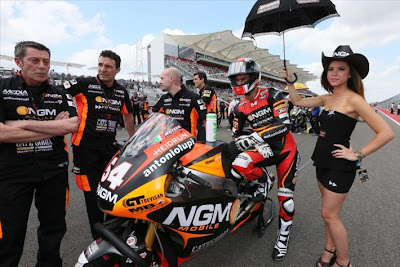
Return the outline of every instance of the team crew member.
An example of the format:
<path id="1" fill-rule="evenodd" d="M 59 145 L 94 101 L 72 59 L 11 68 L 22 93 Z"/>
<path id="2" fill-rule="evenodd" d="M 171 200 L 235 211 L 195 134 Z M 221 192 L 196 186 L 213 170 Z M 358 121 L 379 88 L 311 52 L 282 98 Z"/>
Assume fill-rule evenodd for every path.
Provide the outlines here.
<path id="1" fill-rule="evenodd" d="M 36 266 L 63 266 L 59 251 L 62 239 L 66 231 L 65 213 L 68 202 L 68 153 L 63 135 L 77 131 L 78 121 L 74 104 L 71 96 L 49 84 L 47 78 L 50 66 L 50 50 L 43 45 L 32 41 L 25 41 L 15 44 L 15 62 L 22 71 L 8 79 L 0 79 L 0 231 L 0 266 L 17 267 L 22 254 L 28 219 L 33 197 L 34 197 L 40 225 L 37 236 L 39 245 Z"/>
<path id="2" fill-rule="evenodd" d="M 132 114 L 132 108 L 127 90 L 115 80 L 116 73 L 119 73 L 121 60 L 117 54 L 109 50 L 102 51 L 98 59 L 98 73 L 97 77 L 79 78 L 64 83 L 64 88 L 74 96 L 76 100 L 80 122 L 78 130 L 72 137 L 72 142 L 74 157 L 74 171 L 77 185 L 84 193 L 87 211 L 92 235 L 95 240 L 98 236 L 93 227 L 96 222 L 102 222 L 104 219 L 104 213 L 97 208 L 97 197 L 96 190 L 104 169 L 116 151 L 114 146 L 117 124 L 122 112 L 125 127 L 130 136 L 134 134 L 134 124 Z"/>
<path id="3" fill-rule="evenodd" d="M 295 183 L 299 158 L 295 140 L 290 130 L 290 122 L 283 97 L 277 90 L 270 88 L 258 88 L 261 78 L 259 66 L 253 59 L 245 58 L 232 63 L 229 68 L 228 75 L 231 81 L 231 85 L 235 94 L 245 96 L 234 109 L 234 134 L 239 155 L 235 159 L 232 164 L 232 173 L 235 177 L 250 180 L 259 180 L 260 186 L 257 193 L 261 193 L 265 196 L 272 186 L 273 181 L 265 181 L 266 176 L 262 167 L 276 165 L 278 180 L 278 198 L 280 209 L 279 231 L 272 256 L 275 261 L 283 260 L 287 252 L 290 231 L 294 214 L 294 207 L 293 192 L 295 188 Z M 252 131 L 251 135 L 244 135 L 243 129 L 245 124 L 249 125 Z"/>
<path id="4" fill-rule="evenodd" d="M 202 99 L 195 93 L 191 92 L 184 87 L 181 87 L 181 75 L 178 69 L 172 67 L 164 70 L 161 75 L 160 82 L 161 90 L 168 93 L 163 95 L 153 107 L 151 111 L 155 112 L 164 113 L 176 119 L 181 125 L 185 129 L 190 132 L 193 136 L 197 136 L 199 141 L 203 141 L 198 135 L 198 131 L 197 127 L 198 123 L 204 124 L 206 112 L 206 108 Z"/>
<path id="5" fill-rule="evenodd" d="M 194 74 L 194 78 L 193 80 L 195 88 L 199 88 L 199 93 L 205 104 L 207 109 L 207 113 L 213 112 L 214 113 L 218 112 L 217 111 L 217 97 L 214 90 L 207 85 L 207 77 L 206 73 L 202 72 L 198 72 Z"/>

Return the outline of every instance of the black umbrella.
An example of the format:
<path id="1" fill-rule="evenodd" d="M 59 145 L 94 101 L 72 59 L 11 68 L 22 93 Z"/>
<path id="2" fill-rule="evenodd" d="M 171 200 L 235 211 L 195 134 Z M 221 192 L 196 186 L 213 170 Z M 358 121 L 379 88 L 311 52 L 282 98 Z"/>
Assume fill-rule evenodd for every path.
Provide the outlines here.
<path id="1" fill-rule="evenodd" d="M 253 7 L 248 16 L 245 23 L 245 27 L 241 38 L 248 37 L 253 38 L 260 35 L 267 34 L 272 34 L 283 35 L 284 66 L 286 67 L 285 52 L 285 45 L 284 32 L 295 29 L 305 27 L 313 27 L 320 22 L 329 18 L 339 16 L 333 3 L 329 0 L 259 0 Z"/>

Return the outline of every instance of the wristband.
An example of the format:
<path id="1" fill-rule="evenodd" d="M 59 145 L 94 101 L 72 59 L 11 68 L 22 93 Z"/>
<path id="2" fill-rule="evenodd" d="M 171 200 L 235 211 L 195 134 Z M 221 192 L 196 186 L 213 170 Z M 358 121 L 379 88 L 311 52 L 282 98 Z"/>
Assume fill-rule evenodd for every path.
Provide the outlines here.
<path id="1" fill-rule="evenodd" d="M 365 156 L 361 150 L 358 150 L 354 152 L 356 157 L 359 159 L 357 160 L 360 160 L 365 157 Z"/>
<path id="2" fill-rule="evenodd" d="M 286 80 L 287 85 L 294 85 L 296 80 L 292 82 L 287 79 Z"/>

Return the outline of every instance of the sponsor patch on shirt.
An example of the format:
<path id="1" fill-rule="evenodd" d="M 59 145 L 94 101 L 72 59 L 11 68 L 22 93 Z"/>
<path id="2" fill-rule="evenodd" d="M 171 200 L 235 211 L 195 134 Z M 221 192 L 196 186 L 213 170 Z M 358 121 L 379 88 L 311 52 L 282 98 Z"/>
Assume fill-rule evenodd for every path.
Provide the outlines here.
<path id="1" fill-rule="evenodd" d="M 67 89 L 71 88 L 71 85 L 69 81 L 65 81 L 63 84 L 64 88 Z"/>

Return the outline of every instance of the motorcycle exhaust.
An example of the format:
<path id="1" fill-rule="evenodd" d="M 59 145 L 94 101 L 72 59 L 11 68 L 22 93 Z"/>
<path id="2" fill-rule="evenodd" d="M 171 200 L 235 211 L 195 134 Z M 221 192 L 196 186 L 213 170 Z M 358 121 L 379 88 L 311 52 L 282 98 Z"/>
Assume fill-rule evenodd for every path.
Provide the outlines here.
<path id="1" fill-rule="evenodd" d="M 248 204 L 243 210 L 237 217 L 236 222 L 243 220 L 244 217 L 249 215 L 250 213 L 257 204 L 262 201 L 264 197 L 260 194 L 259 194 L 248 203 Z"/>

